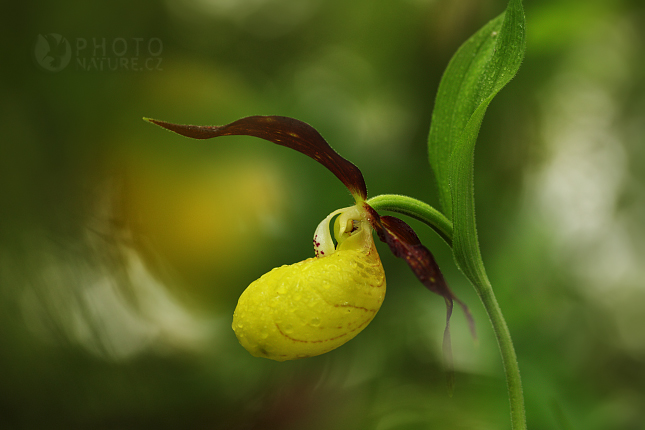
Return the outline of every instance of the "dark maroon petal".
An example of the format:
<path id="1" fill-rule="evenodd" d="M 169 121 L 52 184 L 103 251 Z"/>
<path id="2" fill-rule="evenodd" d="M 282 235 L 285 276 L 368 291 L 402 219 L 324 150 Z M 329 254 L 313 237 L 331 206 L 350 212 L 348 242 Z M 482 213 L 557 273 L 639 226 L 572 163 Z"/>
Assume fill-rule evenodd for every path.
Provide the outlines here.
<path id="1" fill-rule="evenodd" d="M 390 216 L 380 216 L 368 205 L 364 203 L 370 215 L 370 221 L 381 241 L 387 243 L 396 257 L 405 259 L 419 280 L 431 291 L 443 297 L 449 305 L 449 311 L 452 307 L 452 300 L 457 301 L 464 311 L 474 334 L 474 321 L 466 305 L 456 297 L 447 284 L 431 252 L 421 243 L 413 229 L 401 219 Z"/>
<path id="2" fill-rule="evenodd" d="M 369 213 L 369 220 L 381 241 L 387 243 L 394 255 L 399 258 L 405 259 L 408 264 L 421 283 L 431 291 L 443 297 L 445 301 L 447 310 L 443 342 L 443 347 L 449 381 L 447 381 L 451 390 L 454 380 L 454 373 L 452 369 L 452 353 L 450 335 L 450 321 L 453 309 L 453 302 L 456 301 L 461 307 L 467 318 L 472 335 L 476 338 L 474 319 L 465 303 L 458 299 L 448 286 L 431 252 L 419 240 L 417 235 L 409 225 L 400 219 L 390 216 L 379 216 L 369 205 L 363 203 Z"/>
<path id="3" fill-rule="evenodd" d="M 207 139 L 220 136 L 233 135 L 246 135 L 261 138 L 283 146 L 289 147 L 306 155 L 317 161 L 327 168 L 340 179 L 354 196 L 363 199 L 367 198 L 367 190 L 361 171 L 353 164 L 336 153 L 316 130 L 306 123 L 292 118 L 280 116 L 249 116 L 222 126 L 208 126 L 180 125 L 152 119 L 145 119 L 148 121 L 184 136 L 199 139 Z"/>

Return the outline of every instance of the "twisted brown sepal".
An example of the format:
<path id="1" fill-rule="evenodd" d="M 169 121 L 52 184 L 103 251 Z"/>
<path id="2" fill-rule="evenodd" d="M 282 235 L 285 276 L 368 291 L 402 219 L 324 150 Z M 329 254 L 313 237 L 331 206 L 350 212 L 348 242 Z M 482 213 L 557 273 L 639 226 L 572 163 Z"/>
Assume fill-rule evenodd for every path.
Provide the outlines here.
<path id="1" fill-rule="evenodd" d="M 379 216 L 377 212 L 366 203 L 363 204 L 369 214 L 369 220 L 381 241 L 388 244 L 392 252 L 396 257 L 404 259 L 408 264 L 421 283 L 434 293 L 443 297 L 447 306 L 446 324 L 443 341 L 443 348 L 446 364 L 449 391 L 451 395 L 454 387 L 454 371 L 450 333 L 450 319 L 452 314 L 454 300 L 460 305 L 468 321 L 472 335 L 476 339 L 476 334 L 474 320 L 466 304 L 457 298 L 447 284 L 432 254 L 420 241 L 417 235 L 409 225 L 396 217 L 388 216 Z"/>
<path id="2" fill-rule="evenodd" d="M 327 168 L 342 181 L 356 199 L 364 200 L 367 196 L 367 192 L 365 182 L 361 172 L 357 167 L 334 151 L 320 134 L 312 127 L 306 123 L 292 118 L 281 116 L 249 116 L 222 126 L 203 126 L 175 124 L 153 119 L 145 118 L 145 120 L 184 136 L 197 139 L 207 139 L 220 136 L 233 135 L 244 135 L 257 137 L 284 146 L 291 148 L 312 158 Z"/>

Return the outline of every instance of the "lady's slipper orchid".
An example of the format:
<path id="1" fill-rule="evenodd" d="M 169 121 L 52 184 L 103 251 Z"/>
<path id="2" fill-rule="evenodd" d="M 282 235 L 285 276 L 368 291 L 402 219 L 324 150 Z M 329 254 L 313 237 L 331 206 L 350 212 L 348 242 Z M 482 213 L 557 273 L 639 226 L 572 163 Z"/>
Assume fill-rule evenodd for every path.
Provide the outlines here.
<path id="1" fill-rule="evenodd" d="M 380 216 L 366 201 L 367 191 L 361 171 L 357 167 L 334 151 L 316 130 L 304 122 L 282 116 L 252 116 L 221 126 L 178 125 L 152 119 L 148 121 L 187 137 L 205 139 L 227 135 L 246 135 L 258 137 L 296 150 L 314 159 L 326 167 L 342 181 L 354 197 L 356 205 L 333 212 L 320 223 L 313 237 L 315 256 L 298 263 L 273 269 L 248 286 L 239 299 L 233 318 L 233 328 L 241 344 L 253 355 L 281 361 L 319 355 L 336 348 L 351 339 L 367 326 L 377 313 L 385 296 L 386 283 L 383 268 L 372 237 L 372 230 L 376 230 L 379 239 L 387 244 L 396 257 L 405 259 L 417 277 L 428 289 L 444 298 L 447 306 L 446 328 L 444 334 L 444 350 L 449 363 L 451 359 L 449 322 L 455 300 L 462 306 L 474 333 L 473 320 L 465 304 L 455 297 L 443 277 L 430 251 L 422 245 L 413 230 L 402 220 L 389 216 Z M 336 217 L 333 228 L 336 245 L 330 234 L 330 223 Z"/>
<path id="2" fill-rule="evenodd" d="M 233 317 L 233 328 L 240 342 L 252 355 L 265 357 L 281 361 L 318 355 L 336 348 L 356 336 L 373 319 L 380 307 L 385 295 L 385 274 L 372 238 L 372 231 L 365 209 L 359 206 L 334 211 L 319 225 L 314 236 L 314 245 L 316 256 L 295 264 L 274 269 L 251 284 L 241 295 Z M 329 223 L 335 214 L 339 214 L 340 224 L 335 233 L 338 245 L 334 246 L 329 231 Z"/>

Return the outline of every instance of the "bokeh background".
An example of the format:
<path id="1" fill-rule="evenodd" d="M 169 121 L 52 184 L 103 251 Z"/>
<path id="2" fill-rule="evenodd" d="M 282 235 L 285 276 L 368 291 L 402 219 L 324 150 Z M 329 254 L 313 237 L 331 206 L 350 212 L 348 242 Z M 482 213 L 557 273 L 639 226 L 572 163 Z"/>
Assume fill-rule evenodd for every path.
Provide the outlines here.
<path id="1" fill-rule="evenodd" d="M 224 124 L 247 115 L 279 113 L 311 123 L 340 153 L 362 168 L 371 195 L 398 192 L 438 204 L 425 146 L 434 97 L 443 70 L 460 44 L 506 6 L 502 0 L 252 0 L 4 2 L 0 22 L 0 387 L 0 429 L 510 429 L 507 396 L 498 352 L 487 318 L 471 286 L 454 265 L 448 247 L 426 227 L 408 219 L 437 258 L 452 289 L 472 308 L 480 336 L 475 345 L 460 311 L 453 318 L 453 341 L 457 376 L 454 397 L 448 397 L 441 356 L 444 304 L 420 285 L 403 262 L 378 245 L 388 277 L 388 295 L 373 324 L 348 344 L 320 357 L 282 363 L 251 357 L 238 343 L 230 326 L 237 297 L 249 283 L 273 267 L 310 257 L 313 229 L 329 212 L 352 203 L 348 192 L 328 171 L 300 154 L 253 138 L 231 137 L 202 142 L 185 139 L 141 121 L 144 116 L 182 123 Z M 485 263 L 514 340 L 523 376 L 529 426 L 533 429 L 642 429 L 645 421 L 645 79 L 645 4 L 640 0 L 526 0 L 528 53 L 518 75 L 494 100 L 483 123 L 476 156 L 476 188 L 479 234 Z M 46 46 L 60 49 L 48 59 Z"/>

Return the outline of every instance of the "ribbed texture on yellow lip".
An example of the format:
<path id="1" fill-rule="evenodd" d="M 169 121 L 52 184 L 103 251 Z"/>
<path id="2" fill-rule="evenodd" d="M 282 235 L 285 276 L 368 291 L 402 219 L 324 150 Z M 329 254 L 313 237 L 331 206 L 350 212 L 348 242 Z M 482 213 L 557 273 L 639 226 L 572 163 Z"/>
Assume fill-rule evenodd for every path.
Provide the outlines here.
<path id="1" fill-rule="evenodd" d="M 311 258 L 295 264 L 276 268 L 249 285 L 240 298 L 233 317 L 233 328 L 241 345 L 253 355 L 283 361 L 319 355 L 337 348 L 354 337 L 367 326 L 379 310 L 385 295 L 386 285 L 385 276 L 380 259 L 372 242 L 371 246 L 360 249 L 339 250 L 325 258 Z"/>

